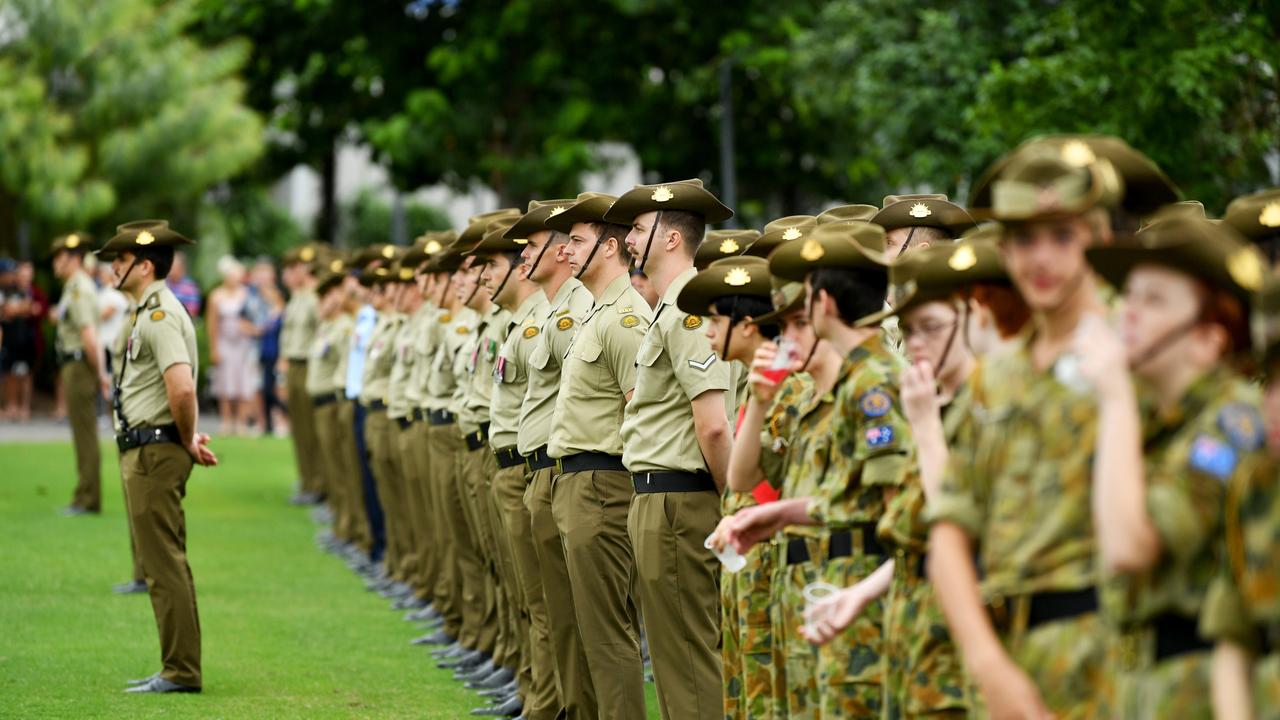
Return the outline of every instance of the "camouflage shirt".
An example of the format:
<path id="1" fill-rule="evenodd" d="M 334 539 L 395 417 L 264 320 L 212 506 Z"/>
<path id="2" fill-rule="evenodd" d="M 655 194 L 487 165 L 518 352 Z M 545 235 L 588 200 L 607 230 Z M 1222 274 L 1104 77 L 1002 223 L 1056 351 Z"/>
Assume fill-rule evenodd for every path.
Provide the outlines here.
<path id="1" fill-rule="evenodd" d="M 1032 329 L 1027 330 L 1009 345 L 980 360 L 970 380 L 972 411 L 959 423 L 940 490 L 925 512 L 931 521 L 954 522 L 975 541 L 984 596 L 988 599 L 1039 592 L 1083 589 L 1097 584 L 1096 548 L 1090 501 L 1092 459 L 1096 429 L 1096 406 L 1092 397 L 1076 393 L 1056 380 L 1051 367 L 1038 372 L 1031 358 Z"/>
<path id="2" fill-rule="evenodd" d="M 814 467 L 825 464 L 825 472 L 807 506 L 808 515 L 819 523 L 835 528 L 879 522 L 891 489 L 904 484 L 908 467 L 907 452 L 911 446 L 910 431 L 897 400 L 897 380 L 903 364 L 877 334 L 851 352 L 835 388 L 831 414 L 806 453 L 793 453 L 789 466 L 799 463 Z M 808 470 L 800 470 L 801 477 L 809 477 Z"/>
<path id="3" fill-rule="evenodd" d="M 1225 368 L 1196 380 L 1173 414 L 1145 413 L 1143 422 L 1146 507 L 1161 540 L 1162 555 L 1157 565 L 1148 572 L 1109 578 L 1104 592 L 1118 601 L 1104 605 L 1120 624 L 1149 621 L 1161 614 L 1171 612 L 1194 618 L 1199 614 L 1209 585 L 1216 573 L 1215 540 L 1220 536 L 1222 511 L 1227 485 L 1250 470 L 1263 443 L 1263 426 L 1257 409 L 1260 401 L 1259 391 Z"/>

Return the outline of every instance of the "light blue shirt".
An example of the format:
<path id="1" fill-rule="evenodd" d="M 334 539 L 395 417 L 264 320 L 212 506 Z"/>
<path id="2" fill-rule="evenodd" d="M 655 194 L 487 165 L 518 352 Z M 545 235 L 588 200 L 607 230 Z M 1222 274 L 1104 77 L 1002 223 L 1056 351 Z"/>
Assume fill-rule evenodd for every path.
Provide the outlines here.
<path id="1" fill-rule="evenodd" d="M 346 398 L 353 400 L 358 399 L 361 393 L 368 343 L 376 324 L 377 318 L 377 312 L 372 305 L 365 304 L 357 312 L 354 333 L 354 340 L 349 353 L 345 389 Z"/>

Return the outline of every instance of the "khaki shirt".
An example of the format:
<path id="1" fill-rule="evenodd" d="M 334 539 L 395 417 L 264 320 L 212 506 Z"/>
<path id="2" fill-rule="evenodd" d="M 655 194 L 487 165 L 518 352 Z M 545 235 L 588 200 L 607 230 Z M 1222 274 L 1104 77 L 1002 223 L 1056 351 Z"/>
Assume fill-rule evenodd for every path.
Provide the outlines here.
<path id="1" fill-rule="evenodd" d="M 490 415 L 490 445 L 496 450 L 515 446 L 524 398 L 527 391 L 528 369 L 528 359 L 541 332 L 538 322 L 548 311 L 548 302 L 544 293 L 539 290 L 530 294 L 513 313 L 508 324 L 509 331 L 499 351 L 493 370 L 493 381 L 496 387 L 491 398 Z"/>
<path id="2" fill-rule="evenodd" d="M 117 380 L 121 402 L 121 414 L 116 417 L 116 430 L 123 430 L 125 420 L 130 428 L 156 427 L 173 423 L 163 373 L 175 364 L 188 364 L 193 378 L 197 377 L 198 354 L 194 326 L 185 309 L 163 282 L 158 280 L 145 289 L 128 331 L 125 355 L 117 365 Z"/>
<path id="3" fill-rule="evenodd" d="M 406 315 L 394 341 L 394 355 L 391 372 L 389 376 L 387 393 L 388 399 L 388 415 L 392 418 L 407 418 L 415 407 L 410 401 L 407 390 L 411 376 L 416 364 L 417 357 L 414 346 L 423 316 L 421 307 L 410 315 Z"/>
<path id="4" fill-rule="evenodd" d="M 560 390 L 555 399 L 548 453 L 552 457 L 564 457 L 583 452 L 597 452 L 617 456 L 622 456 L 621 428 L 627 395 L 635 386 L 635 359 L 640 345 L 652 321 L 652 311 L 632 285 L 626 272 L 611 282 L 589 313 L 573 339 L 563 360 Z"/>
<path id="5" fill-rule="evenodd" d="M 359 398 L 361 403 L 367 405 L 377 402 L 387 403 L 388 399 L 389 380 L 395 357 L 395 340 L 404 321 L 403 314 L 388 311 L 380 314 L 369 341 L 368 354 L 363 370 L 362 391 Z"/>
<path id="6" fill-rule="evenodd" d="M 334 367 L 332 381 L 336 392 L 342 393 L 345 399 L 345 392 L 351 347 L 354 342 L 355 315 L 344 312 L 339 316 L 344 319 L 347 329 L 341 337 L 340 343 L 337 348 L 338 354 L 337 362 Z"/>
<path id="7" fill-rule="evenodd" d="M 56 349 L 62 353 L 74 353 L 84 350 L 80 332 L 86 327 L 97 327 L 99 320 L 99 310 L 97 300 L 97 290 L 93 282 L 83 270 L 77 270 L 66 282 L 56 310 L 58 320 L 56 328 Z"/>
<path id="8" fill-rule="evenodd" d="M 457 377 L 455 373 L 455 361 L 465 345 L 475 326 L 477 317 L 475 312 L 466 308 L 460 308 L 456 311 L 441 316 L 438 331 L 438 339 L 431 358 L 424 399 L 424 407 L 433 410 L 444 410 L 457 411 L 453 401 L 457 386 Z"/>
<path id="9" fill-rule="evenodd" d="M 528 455 L 549 442 L 556 395 L 559 390 L 561 377 L 561 363 L 582 320 L 592 308 L 593 299 L 589 291 L 578 279 L 568 278 L 550 301 L 548 313 L 542 320 L 536 344 L 529 358 L 529 372 L 528 387 L 522 408 L 522 417 L 519 425 L 517 447 L 521 454 Z"/>
<path id="10" fill-rule="evenodd" d="M 340 314 L 331 319 L 321 321 L 309 354 L 306 378 L 306 392 L 313 396 L 329 394 L 343 388 L 337 372 L 340 365 L 344 364 L 349 344 L 349 337 L 354 327 L 354 321 L 349 315 Z"/>
<path id="11" fill-rule="evenodd" d="M 499 349 L 506 337 L 511 314 L 494 303 L 481 318 L 473 341 L 466 355 L 467 376 L 465 397 L 459 414 L 460 429 L 465 433 L 474 433 L 483 425 L 490 422 L 490 408 L 493 392 L 493 369 L 496 364 Z"/>
<path id="12" fill-rule="evenodd" d="M 301 288 L 292 294 L 285 308 L 280 339 L 281 354 L 288 360 L 307 360 L 311 340 L 315 334 L 318 324 L 317 296 L 313 288 Z"/>
<path id="13" fill-rule="evenodd" d="M 654 321 L 645 336 L 637 355 L 637 374 L 634 395 L 626 407 L 621 432 L 624 449 L 623 463 L 632 472 L 668 470 L 690 472 L 708 471 L 693 424 L 692 401 L 708 390 L 728 391 L 730 387 L 729 365 L 718 358 L 707 339 L 700 316 L 684 314 L 675 307 L 680 290 L 697 274 L 696 268 L 690 267 L 673 281 L 656 309 Z"/>
<path id="14" fill-rule="evenodd" d="M 431 343 L 436 334 L 435 327 L 438 323 L 438 318 L 443 314 L 440 309 L 426 300 L 416 313 L 417 320 L 411 333 L 412 340 L 408 349 L 414 356 L 409 375 L 402 387 L 405 399 L 411 409 L 422 408 L 425 393 L 425 380 L 430 362 L 430 351 L 435 348 Z"/>

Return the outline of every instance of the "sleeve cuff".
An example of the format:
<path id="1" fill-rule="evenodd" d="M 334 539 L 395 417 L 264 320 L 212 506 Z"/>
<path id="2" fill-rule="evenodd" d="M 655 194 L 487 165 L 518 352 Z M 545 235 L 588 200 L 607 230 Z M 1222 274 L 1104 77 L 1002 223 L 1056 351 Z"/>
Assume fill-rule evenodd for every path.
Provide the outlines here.
<path id="1" fill-rule="evenodd" d="M 972 500 L 955 496 L 943 496 L 933 498 L 926 507 L 925 518 L 931 524 L 944 521 L 956 524 L 972 538 L 978 537 L 981 524 L 981 514 Z"/>

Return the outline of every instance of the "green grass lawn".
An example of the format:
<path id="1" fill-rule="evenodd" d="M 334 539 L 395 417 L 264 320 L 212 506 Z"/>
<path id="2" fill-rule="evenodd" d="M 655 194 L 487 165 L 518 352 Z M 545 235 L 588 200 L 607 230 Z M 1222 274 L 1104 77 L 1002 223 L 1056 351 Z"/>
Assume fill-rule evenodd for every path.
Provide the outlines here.
<path id="1" fill-rule="evenodd" d="M 104 514 L 100 517 L 62 518 L 55 511 L 67 504 L 74 484 L 70 443 L 0 444 L 0 667 L 0 717 L 33 718 L 141 717 L 262 718 L 385 717 L 458 718 L 477 705 L 477 698 L 431 664 L 424 649 L 407 645 L 416 631 L 380 597 L 364 591 L 361 581 L 337 559 L 318 550 L 312 541 L 317 529 L 306 510 L 286 506 L 295 479 L 287 441 L 222 439 L 214 443 L 223 465 L 193 472 L 186 503 L 190 563 L 195 576 L 203 635 L 204 694 L 193 696 L 135 696 L 122 694 L 125 679 L 143 677 L 160 668 L 156 629 L 147 596 L 113 596 L 110 585 L 129 579 L 128 541 L 114 447 L 104 446 Z"/>
<path id="2" fill-rule="evenodd" d="M 125 679 L 144 677 L 159 669 L 159 651 L 149 599 L 144 595 L 115 596 L 109 586 L 128 579 L 130 569 L 127 533 L 114 446 L 103 445 L 104 512 L 101 517 L 60 518 L 74 488 L 72 447 L 67 443 L 0 444 L 0 692 L 0 717 L 30 718 L 153 717 L 246 718 L 408 717 L 453 718 L 465 716 L 480 700 L 430 663 L 427 651 L 407 644 L 418 633 L 338 560 L 317 550 L 309 511 L 286 505 L 295 477 L 288 441 L 221 439 L 213 443 L 222 463 L 217 469 L 196 469 L 188 486 L 186 509 L 190 562 L 196 582 L 202 628 L 204 691 L 202 695 L 140 696 L 122 694 Z M 651 683 L 647 688 L 649 717 L 659 717 Z"/>

